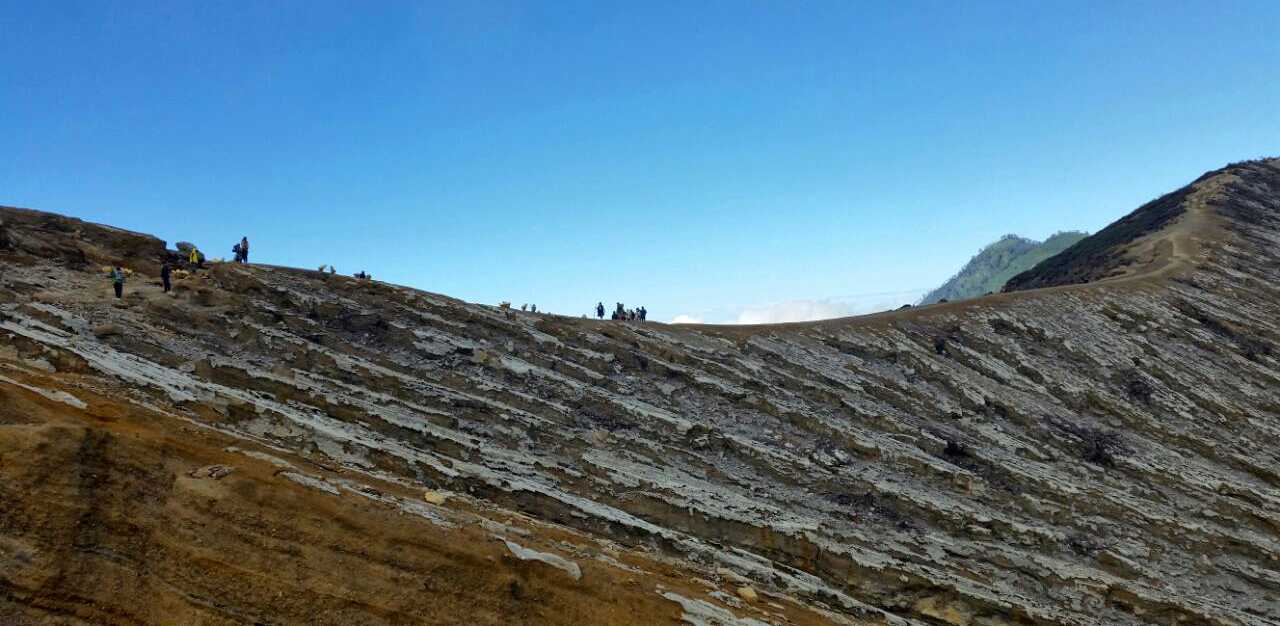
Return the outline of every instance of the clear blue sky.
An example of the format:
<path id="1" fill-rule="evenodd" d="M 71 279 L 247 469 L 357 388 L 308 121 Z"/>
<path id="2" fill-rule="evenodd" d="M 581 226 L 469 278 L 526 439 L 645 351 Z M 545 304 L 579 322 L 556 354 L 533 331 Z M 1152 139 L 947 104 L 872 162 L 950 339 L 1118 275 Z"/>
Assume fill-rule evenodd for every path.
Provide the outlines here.
<path id="1" fill-rule="evenodd" d="M 1152 198 L 1230 161 L 1280 153 L 1280 2 L 473 2 L 0 2 L 0 203 L 52 210 L 198 244 L 218 256 L 247 233 L 257 261 L 306 267 L 332 262 L 343 273 L 366 269 L 377 277 L 479 302 L 535 302 L 544 310 L 580 315 L 598 300 L 646 305 L 658 320 L 686 314 L 713 321 L 734 319 L 741 310 L 793 300 L 847 302 L 851 310 L 882 294 L 921 290 L 939 284 L 982 246 L 1008 231 L 1039 238 L 1061 229 L 1097 229 Z"/>

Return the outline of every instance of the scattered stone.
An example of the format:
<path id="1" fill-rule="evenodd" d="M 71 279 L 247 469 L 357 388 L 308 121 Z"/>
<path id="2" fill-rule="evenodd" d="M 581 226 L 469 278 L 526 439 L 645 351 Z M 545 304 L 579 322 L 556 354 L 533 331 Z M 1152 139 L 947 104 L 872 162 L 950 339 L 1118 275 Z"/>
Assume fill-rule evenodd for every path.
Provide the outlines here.
<path id="1" fill-rule="evenodd" d="M 744 606 L 741 600 L 735 596 L 718 590 L 708 593 L 709 596 L 718 600 L 728 606 L 735 608 L 740 608 Z"/>
<path id="2" fill-rule="evenodd" d="M 952 626 L 969 626 L 973 623 L 974 612 L 962 602 L 943 596 L 927 596 L 916 601 L 913 608 L 922 615 L 936 619 Z"/>
<path id="3" fill-rule="evenodd" d="M 682 622 L 694 626 L 772 626 L 771 624 L 749 617 L 740 618 L 728 610 L 706 601 L 688 598 L 670 591 L 664 591 L 660 589 L 659 593 L 665 598 L 681 605 L 683 612 L 681 618 Z"/>
<path id="4" fill-rule="evenodd" d="M 581 579 L 582 575 L 579 564 L 554 554 L 541 552 L 526 548 L 508 540 L 502 539 L 506 546 L 516 558 L 527 561 L 531 560 L 548 564 L 565 572 L 576 581 Z"/>
<path id="5" fill-rule="evenodd" d="M 234 467 L 226 465 L 220 465 L 216 464 L 199 468 L 191 471 L 188 475 L 193 478 L 219 480 L 229 475 L 235 471 Z"/>
<path id="6" fill-rule="evenodd" d="M 304 486 L 310 488 L 326 492 L 332 495 L 340 495 L 339 488 L 318 477 L 293 471 L 282 471 L 278 475 L 286 479 Z"/>
<path id="7" fill-rule="evenodd" d="M 1097 557 L 1100 563 L 1110 571 L 1119 576 L 1126 578 L 1135 578 L 1141 573 L 1141 567 L 1126 557 L 1122 556 L 1111 550 L 1104 549 L 1098 552 Z"/>
<path id="8" fill-rule="evenodd" d="M 97 337 L 102 338 L 113 336 L 117 336 L 121 334 L 120 330 L 117 325 L 110 323 L 104 323 L 93 326 L 92 333 Z"/>
<path id="9" fill-rule="evenodd" d="M 748 585 L 751 581 L 750 579 L 730 569 L 724 567 L 716 568 L 716 573 L 720 578 L 738 585 Z"/>

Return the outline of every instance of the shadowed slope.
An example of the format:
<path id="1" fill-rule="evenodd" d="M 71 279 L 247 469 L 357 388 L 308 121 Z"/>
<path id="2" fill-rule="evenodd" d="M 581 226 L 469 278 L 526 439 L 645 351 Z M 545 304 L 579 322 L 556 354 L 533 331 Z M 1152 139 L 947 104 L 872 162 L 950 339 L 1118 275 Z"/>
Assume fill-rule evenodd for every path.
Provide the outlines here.
<path id="1" fill-rule="evenodd" d="M 1205 174 L 1189 185 L 1152 201 L 1097 233 L 1077 243 L 1061 253 L 1014 277 L 1006 284 L 1005 291 L 1018 291 L 1060 285 L 1084 283 L 1143 272 L 1143 268 L 1134 266 L 1153 261 L 1152 252 L 1157 252 L 1167 242 L 1169 254 L 1174 253 L 1182 242 L 1206 228 L 1196 220 L 1213 211 L 1208 206 L 1224 203 L 1223 186 L 1247 178 L 1251 180 L 1274 179 L 1278 166 L 1275 158 L 1237 164 Z M 1183 228 L 1170 228 L 1179 219 L 1189 223 Z M 1245 202 L 1245 198 L 1237 198 L 1237 202 Z"/>

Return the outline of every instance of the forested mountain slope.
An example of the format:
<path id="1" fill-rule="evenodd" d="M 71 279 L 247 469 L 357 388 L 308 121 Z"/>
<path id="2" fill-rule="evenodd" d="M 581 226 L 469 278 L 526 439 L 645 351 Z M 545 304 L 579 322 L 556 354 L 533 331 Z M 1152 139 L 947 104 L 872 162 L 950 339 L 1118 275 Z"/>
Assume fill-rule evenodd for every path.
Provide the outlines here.
<path id="1" fill-rule="evenodd" d="M 1008 280 L 1014 276 L 1030 269 L 1039 263 L 1059 253 L 1088 236 L 1085 232 L 1059 232 L 1040 242 L 1010 234 L 985 247 L 976 255 L 954 276 L 942 285 L 922 298 L 921 304 L 934 304 L 942 300 L 955 301 L 973 298 L 1001 291 Z"/>

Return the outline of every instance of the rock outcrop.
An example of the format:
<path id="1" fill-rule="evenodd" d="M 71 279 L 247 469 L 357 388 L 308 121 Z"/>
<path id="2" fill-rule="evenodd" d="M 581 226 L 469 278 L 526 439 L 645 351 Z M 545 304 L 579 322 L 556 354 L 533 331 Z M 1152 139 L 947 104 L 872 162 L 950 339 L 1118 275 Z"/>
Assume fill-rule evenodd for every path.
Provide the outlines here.
<path id="1" fill-rule="evenodd" d="M 402 287 L 285 268 L 220 264 L 176 282 L 172 297 L 136 279 L 119 305 L 89 261 L 155 262 L 164 245 L 59 217 L 2 210 L 6 246 L 0 258 L 0 616 L 33 623 L 807 623 L 988 626 L 1000 624 L 1280 624 L 1280 201 L 1280 161 L 1267 159 L 1214 171 L 1011 281 L 1013 293 L 849 319 L 759 327 L 674 326 L 572 319 L 475 305 Z"/>

